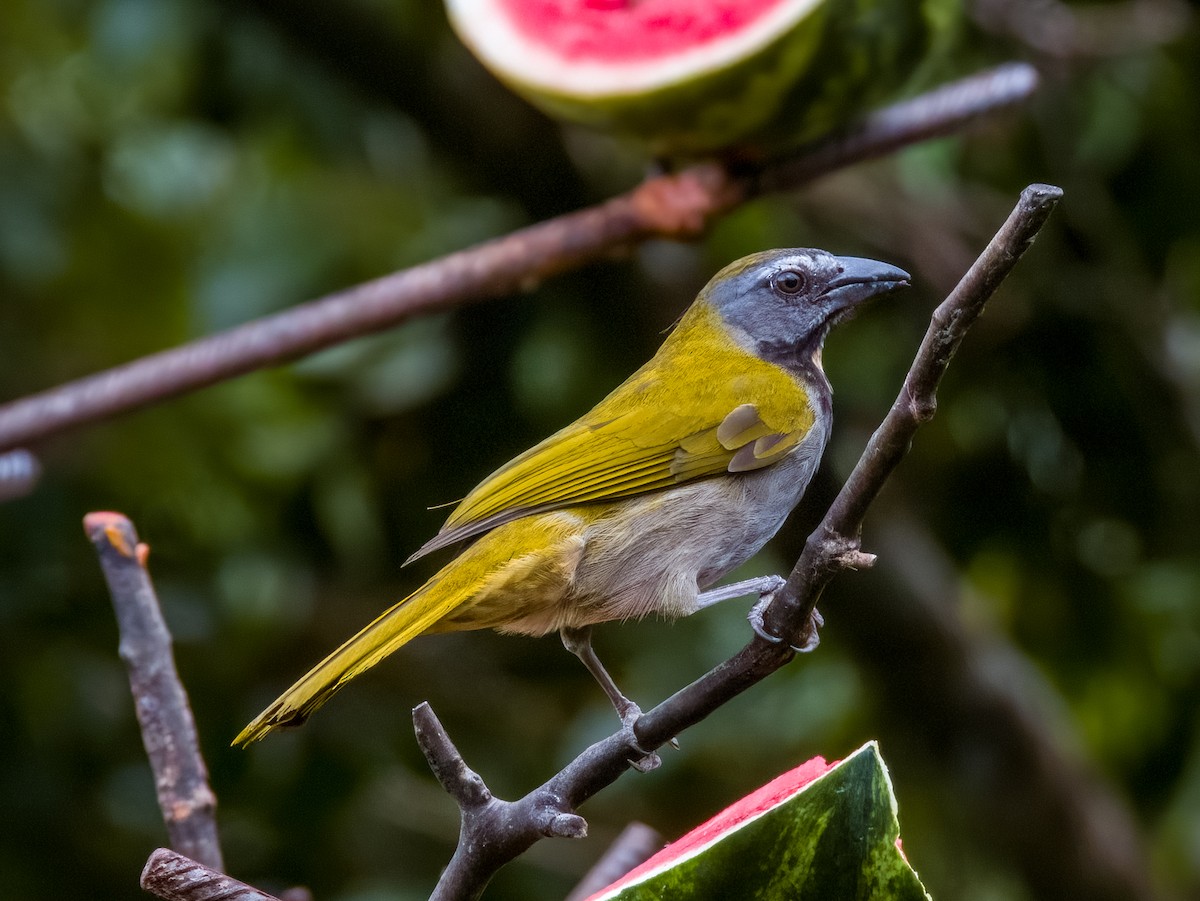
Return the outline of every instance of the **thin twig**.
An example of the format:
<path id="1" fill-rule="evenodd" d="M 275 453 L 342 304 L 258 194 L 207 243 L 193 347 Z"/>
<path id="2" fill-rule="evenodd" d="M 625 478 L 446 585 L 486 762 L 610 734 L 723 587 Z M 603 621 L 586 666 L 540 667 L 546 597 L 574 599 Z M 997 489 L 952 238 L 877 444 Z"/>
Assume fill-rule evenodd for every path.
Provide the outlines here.
<path id="1" fill-rule="evenodd" d="M 436 310 L 502 296 L 650 237 L 696 238 L 716 218 L 757 193 L 796 188 L 836 168 L 889 153 L 902 146 L 959 131 L 978 118 L 1010 107 L 1030 96 L 1038 80 L 1031 67 L 1014 63 L 956 82 L 872 114 L 849 131 L 755 170 L 706 163 L 649 181 L 601 205 L 554 218 L 460 252 L 371 281 L 267 317 L 0 406 L 0 450 L 41 439 L 265 367 L 276 365 Z"/>
<path id="2" fill-rule="evenodd" d="M 492 801 L 493 797 L 481 778 L 468 767 L 442 725 L 426 701 L 412 711 L 416 738 L 425 755 L 431 770 L 442 786 L 456 801 L 461 809 L 468 810 L 482 808 Z"/>
<path id="3" fill-rule="evenodd" d="M 868 561 L 858 549 L 857 536 L 864 512 L 905 452 L 916 429 L 934 413 L 936 385 L 967 329 L 1028 246 L 1062 195 L 1058 188 L 1036 184 L 1026 188 L 1011 215 L 946 301 L 938 307 L 895 404 L 869 443 L 859 463 L 820 525 L 809 539 L 793 573 L 767 609 L 764 623 L 773 634 L 789 638 L 775 644 L 757 635 L 734 656 L 643 715 L 632 730 L 618 732 L 588 748 L 554 777 L 516 802 L 499 801 L 487 793 L 486 818 L 465 807 L 459 844 L 432 897 L 438 901 L 467 901 L 478 898 L 496 871 L 545 835 L 547 822 L 557 817 L 576 817 L 576 808 L 627 770 L 635 748 L 653 751 L 792 659 L 791 636 L 805 639 L 819 593 L 836 572 Z M 423 749 L 437 759 L 435 772 L 469 771 L 438 724 L 434 743 L 422 738 Z"/>
<path id="4" fill-rule="evenodd" d="M 159 848 L 150 855 L 141 875 L 140 885 L 146 891 L 168 901 L 283 901 L 278 898 L 238 881 L 172 850 Z"/>
<path id="5" fill-rule="evenodd" d="M 534 793 L 516 803 L 504 801 L 493 796 L 479 775 L 468 767 L 427 702 L 412 710 L 416 737 L 437 779 L 458 804 L 461 816 L 460 839 L 453 858 L 429 901 L 450 901 L 462 897 L 471 897 L 475 887 L 475 873 L 482 871 L 492 873 L 517 856 L 542 837 L 580 838 L 586 836 L 586 824 L 582 817 L 562 809 L 561 798 Z M 519 822 L 528 829 L 514 831 L 508 827 L 511 822 Z"/>
<path id="6" fill-rule="evenodd" d="M 200 753 L 192 711 L 174 664 L 171 640 L 146 568 L 148 546 L 140 543 L 131 521 L 120 513 L 94 512 L 84 518 L 84 530 L 94 545 L 111 594 L 120 633 L 119 653 L 126 666 L 142 738 L 154 774 L 157 796 L 172 848 L 218 871 L 223 868 L 215 816 L 216 799 L 210 787 L 206 766 Z"/>

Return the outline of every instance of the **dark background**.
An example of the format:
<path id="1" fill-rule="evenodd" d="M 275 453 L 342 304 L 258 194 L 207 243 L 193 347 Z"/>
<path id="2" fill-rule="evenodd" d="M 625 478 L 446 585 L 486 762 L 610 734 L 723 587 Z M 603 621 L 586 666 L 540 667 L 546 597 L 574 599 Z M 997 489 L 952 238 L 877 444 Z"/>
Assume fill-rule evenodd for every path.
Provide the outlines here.
<path id="1" fill-rule="evenodd" d="M 35 495 L 0 506 L 0 892 L 6 898 L 134 898 L 144 857 L 165 839 L 122 668 L 108 595 L 79 523 L 88 510 L 122 509 L 144 537 L 212 774 L 229 872 L 270 889 L 307 883 L 321 901 L 393 901 L 426 897 L 457 836 L 457 812 L 428 774 L 410 731 L 409 708 L 426 698 L 498 795 L 527 792 L 616 723 L 602 695 L 558 642 L 475 634 L 420 639 L 349 689 L 304 728 L 241 752 L 227 747 L 235 732 L 309 665 L 431 572 L 437 561 L 399 566 L 441 523 L 441 510 L 501 462 L 579 414 L 648 357 L 666 328 L 712 272 L 738 255 L 772 246 L 814 246 L 889 260 L 914 272 L 914 286 L 832 336 L 824 359 L 836 391 L 836 431 L 822 471 L 790 525 L 741 575 L 786 570 L 893 397 L 930 314 L 1031 181 L 1060 184 L 1067 197 L 952 365 L 937 414 L 869 516 L 863 540 L 882 557 L 875 572 L 840 577 L 826 595 L 824 644 L 688 733 L 655 774 L 627 777 L 586 806 L 590 839 L 544 843 L 499 876 L 489 898 L 560 899 L 629 819 L 643 819 L 671 838 L 788 767 L 817 754 L 835 758 L 879 737 L 897 789 L 906 851 L 937 899 L 1033 898 L 1010 849 L 1043 824 L 1017 800 L 990 804 L 987 723 L 955 725 L 953 693 L 905 613 L 921 603 L 956 622 L 975 648 L 968 665 L 1015 697 L 1053 746 L 1103 780 L 1140 826 L 1163 891 L 1200 893 L 1200 212 L 1200 37 L 1192 26 L 1170 41 L 1117 28 L 1119 40 L 1044 47 L 969 25 L 955 66 L 962 71 L 1016 57 L 1037 63 L 1045 86 L 1029 107 L 958 138 L 931 143 L 736 211 L 694 247 L 659 242 L 547 282 L 532 293 L 429 318 L 38 446 L 47 474 Z M 270 0 L 7 0 L 0 14 L 0 396 L 12 399 L 587 204 L 635 184 L 646 164 L 636 151 L 547 121 L 484 74 L 449 31 L 440 4 L 411 0 L 283 3 Z M 735 602 L 685 622 L 604 626 L 596 643 L 624 688 L 647 706 L 743 645 L 745 604 Z"/>

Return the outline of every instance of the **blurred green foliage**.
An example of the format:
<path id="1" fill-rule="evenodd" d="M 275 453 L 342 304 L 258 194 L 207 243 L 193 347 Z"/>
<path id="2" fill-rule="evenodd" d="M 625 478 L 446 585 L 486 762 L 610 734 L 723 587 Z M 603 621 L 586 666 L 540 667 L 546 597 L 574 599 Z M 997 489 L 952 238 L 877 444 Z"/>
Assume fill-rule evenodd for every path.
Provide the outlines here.
<path id="1" fill-rule="evenodd" d="M 649 356 L 663 331 L 716 267 L 766 246 L 813 245 L 891 260 L 915 272 L 916 289 L 867 313 L 831 339 L 825 361 L 836 389 L 837 423 L 826 466 L 793 524 L 751 566 L 757 572 L 784 570 L 893 397 L 929 314 L 1031 180 L 1061 184 L 1067 198 L 952 366 L 936 417 L 868 520 L 865 543 L 889 516 L 913 516 L 958 566 L 967 623 L 1008 636 L 1044 680 L 1033 685 L 1066 746 L 1082 748 L 1144 824 L 1159 879 L 1182 894 L 1200 893 L 1200 282 L 1200 37 L 1194 27 L 1175 42 L 1097 59 L 1045 63 L 1046 86 L 1028 110 L 974 132 L 832 177 L 797 196 L 765 199 L 734 213 L 697 247 L 659 243 L 548 282 L 532 292 L 406 326 L 38 446 L 47 475 L 34 496 L 0 506 L 0 884 L 5 898 L 134 898 L 141 864 L 164 837 L 122 670 L 106 590 L 79 523 L 89 509 L 122 509 L 153 547 L 152 566 L 214 781 L 229 871 L 269 889 L 304 882 L 324 901 L 395 901 L 426 896 L 457 837 L 456 812 L 429 776 L 411 734 L 408 709 L 428 698 L 466 755 L 502 797 L 526 792 L 616 723 L 601 694 L 558 642 L 476 634 L 423 638 L 346 692 L 303 729 L 237 752 L 227 742 L 280 689 L 437 564 L 399 565 L 441 522 L 428 507 L 457 499 L 491 469 L 581 412 Z M 645 161 L 604 138 L 552 125 L 489 79 L 450 35 L 438 3 L 350 0 L 8 0 L 0 10 L 0 397 L 17 397 L 600 199 L 638 179 Z M 593 838 L 543 844 L 499 876 L 489 898 L 558 899 L 629 819 L 640 818 L 672 837 L 789 766 L 818 753 L 833 758 L 879 736 L 899 793 L 905 849 L 938 899 L 1025 899 L 1027 892 L 1002 862 L 959 830 L 937 771 L 880 703 L 875 671 L 838 637 L 838 611 L 896 578 L 885 556 L 872 578 L 842 577 L 822 605 L 830 623 L 823 646 L 685 735 L 657 773 L 622 780 L 585 807 Z M 744 604 L 684 621 L 603 627 L 597 646 L 631 696 L 653 703 L 744 643 Z M 1020 44 L 977 33 L 968 37 L 963 68 L 1029 54 Z"/>

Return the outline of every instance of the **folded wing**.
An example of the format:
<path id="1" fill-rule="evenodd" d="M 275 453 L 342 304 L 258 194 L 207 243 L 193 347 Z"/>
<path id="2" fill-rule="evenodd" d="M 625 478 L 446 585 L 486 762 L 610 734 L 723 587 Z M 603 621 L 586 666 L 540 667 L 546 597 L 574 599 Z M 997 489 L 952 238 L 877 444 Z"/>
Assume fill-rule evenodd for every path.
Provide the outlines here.
<path id="1" fill-rule="evenodd" d="M 672 487 L 686 482 L 730 472 L 745 472 L 771 465 L 795 449 L 812 427 L 814 417 L 803 389 L 777 367 L 739 375 L 735 385 L 713 397 L 694 407 L 708 413 L 693 416 L 657 402 L 640 403 L 614 416 L 607 416 L 611 404 L 603 403 L 586 416 L 513 460 L 484 480 L 455 509 L 437 535 L 418 550 L 409 561 L 526 515 L 584 503 L 607 501 Z M 758 402 L 742 401 L 747 396 L 765 399 Z M 652 397 L 659 392 L 642 389 Z"/>

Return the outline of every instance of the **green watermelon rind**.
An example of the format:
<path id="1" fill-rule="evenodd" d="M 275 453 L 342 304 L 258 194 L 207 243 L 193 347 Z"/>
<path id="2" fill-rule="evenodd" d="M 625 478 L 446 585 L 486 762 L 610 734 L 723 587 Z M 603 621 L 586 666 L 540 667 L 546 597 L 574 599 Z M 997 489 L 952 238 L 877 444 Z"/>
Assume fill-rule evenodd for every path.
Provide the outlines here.
<path id="1" fill-rule="evenodd" d="M 762 901 L 782 901 L 800 898 L 866 901 L 931 901 L 928 894 L 896 844 L 899 831 L 895 801 L 888 773 L 874 741 L 869 743 L 779 804 L 739 824 L 710 843 L 660 869 L 648 873 L 636 881 L 596 895 L 588 901 L 701 901 L 733 898 Z"/>
<path id="2" fill-rule="evenodd" d="M 865 109 L 904 90 L 914 72 L 928 69 L 956 19 L 958 0 L 821 0 L 807 13 L 741 59 L 714 66 L 696 54 L 696 65 L 686 76 L 643 90 L 615 89 L 607 93 L 561 91 L 516 70 L 528 60 L 501 60 L 489 53 L 481 36 L 474 34 L 475 19 L 450 2 L 451 20 L 460 37 L 504 83 L 552 116 L 638 140 L 657 156 L 696 156 L 752 143 L 758 152 L 817 138 Z"/>

